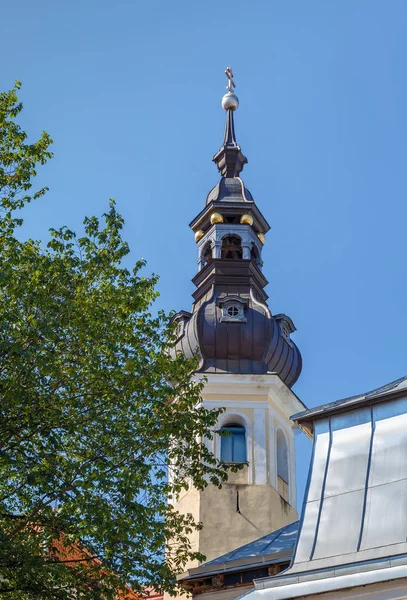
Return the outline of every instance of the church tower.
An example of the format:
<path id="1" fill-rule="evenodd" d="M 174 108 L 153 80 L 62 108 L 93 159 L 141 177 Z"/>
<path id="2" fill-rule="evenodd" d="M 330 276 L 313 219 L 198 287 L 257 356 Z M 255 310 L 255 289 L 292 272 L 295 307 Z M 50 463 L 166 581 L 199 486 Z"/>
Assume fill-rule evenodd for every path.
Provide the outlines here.
<path id="1" fill-rule="evenodd" d="M 193 533 L 192 546 L 210 560 L 297 520 L 294 431 L 289 416 L 305 409 L 291 389 L 301 373 L 301 355 L 291 336 L 295 330 L 292 320 L 284 314 L 273 315 L 267 304 L 266 279 L 263 273 L 262 251 L 269 225 L 239 175 L 247 161 L 236 141 L 233 115 L 239 105 L 232 73 L 229 67 L 225 72 L 228 78 L 228 91 L 222 99 L 222 105 L 227 114 L 223 145 L 213 158 L 222 177 L 209 193 L 204 207 L 190 224 L 197 244 L 198 271 L 193 279 L 196 289 L 191 312 L 181 311 L 175 317 L 177 324 L 177 340 L 175 349 L 190 357 L 196 352 L 200 358 L 197 376 L 205 375 L 207 379 L 202 396 L 206 408 L 224 408 L 210 448 L 216 456 L 228 463 L 248 463 L 238 473 L 230 473 L 228 481 L 221 489 L 211 486 L 200 492 L 192 488 L 182 494 L 175 505 L 179 512 L 192 514 L 196 520 L 203 522 L 203 530 Z M 221 430 L 229 431 L 229 435 L 218 435 Z M 196 562 L 187 568 L 199 566 Z"/>

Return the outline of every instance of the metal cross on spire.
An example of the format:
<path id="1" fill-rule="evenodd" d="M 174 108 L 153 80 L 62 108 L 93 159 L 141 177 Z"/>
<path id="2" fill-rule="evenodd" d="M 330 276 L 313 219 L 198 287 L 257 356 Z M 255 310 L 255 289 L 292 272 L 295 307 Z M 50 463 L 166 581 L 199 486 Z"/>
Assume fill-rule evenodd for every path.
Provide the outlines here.
<path id="1" fill-rule="evenodd" d="M 229 92 L 233 92 L 233 88 L 235 88 L 236 87 L 233 79 L 234 76 L 233 75 L 232 68 L 228 66 L 225 71 L 225 73 L 228 79 L 228 83 L 226 87 L 226 88 Z"/>
<path id="2" fill-rule="evenodd" d="M 234 124 L 234 118 L 233 114 L 239 105 L 239 100 L 234 92 L 235 84 L 231 67 L 227 67 L 224 72 L 228 79 L 227 92 L 222 99 L 222 106 L 226 113 L 226 120 L 224 140 L 221 148 L 213 159 L 223 177 L 230 178 L 238 177 L 247 161 L 246 157 L 242 153 L 240 147 L 237 143 L 235 135 Z"/>

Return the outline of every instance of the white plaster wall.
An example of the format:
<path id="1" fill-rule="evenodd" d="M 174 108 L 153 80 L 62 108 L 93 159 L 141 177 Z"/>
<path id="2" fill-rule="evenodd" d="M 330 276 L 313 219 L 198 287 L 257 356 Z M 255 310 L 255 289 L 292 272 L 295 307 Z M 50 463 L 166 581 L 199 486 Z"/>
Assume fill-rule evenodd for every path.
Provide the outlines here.
<path id="1" fill-rule="evenodd" d="M 256 485 L 267 484 L 268 480 L 267 473 L 268 475 L 267 444 L 266 421 L 266 408 L 255 408 L 253 411 L 254 424 L 253 431 L 254 459 L 255 471 L 255 476 L 254 480 Z"/>

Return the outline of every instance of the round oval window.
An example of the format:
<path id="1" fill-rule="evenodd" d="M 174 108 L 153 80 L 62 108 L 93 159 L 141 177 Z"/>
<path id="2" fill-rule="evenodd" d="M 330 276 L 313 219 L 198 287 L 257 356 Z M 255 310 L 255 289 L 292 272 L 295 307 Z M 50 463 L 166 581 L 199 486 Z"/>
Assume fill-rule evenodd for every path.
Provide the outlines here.
<path id="1" fill-rule="evenodd" d="M 227 308 L 227 312 L 229 316 L 234 317 L 236 317 L 239 313 L 239 308 L 236 306 L 232 305 Z"/>

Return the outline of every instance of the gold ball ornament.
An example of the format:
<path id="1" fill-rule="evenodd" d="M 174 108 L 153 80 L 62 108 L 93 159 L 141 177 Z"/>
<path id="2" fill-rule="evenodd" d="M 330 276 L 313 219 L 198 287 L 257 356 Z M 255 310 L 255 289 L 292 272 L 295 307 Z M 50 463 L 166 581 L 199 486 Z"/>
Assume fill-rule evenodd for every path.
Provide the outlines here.
<path id="1" fill-rule="evenodd" d="M 215 212 L 211 214 L 210 221 L 212 225 L 216 223 L 223 223 L 223 216 L 219 213 Z"/>
<path id="2" fill-rule="evenodd" d="M 247 224 L 251 226 L 253 225 L 253 218 L 251 215 L 247 214 L 243 214 L 240 219 L 240 223 L 243 224 Z"/>
<path id="3" fill-rule="evenodd" d="M 204 231 L 202 230 L 197 230 L 195 233 L 195 241 L 198 242 L 204 235 Z"/>
<path id="4" fill-rule="evenodd" d="M 262 233 L 257 233 L 257 236 L 259 240 L 260 240 L 263 245 L 265 241 L 265 235 Z"/>

